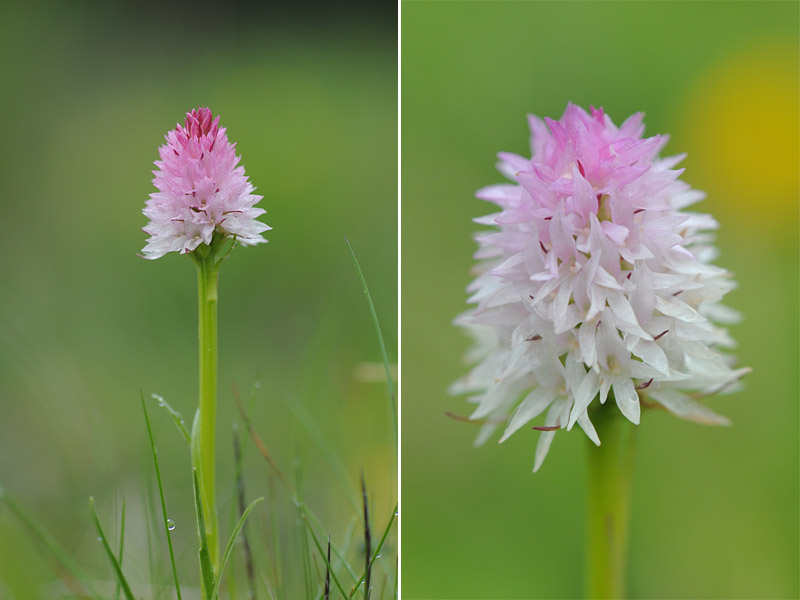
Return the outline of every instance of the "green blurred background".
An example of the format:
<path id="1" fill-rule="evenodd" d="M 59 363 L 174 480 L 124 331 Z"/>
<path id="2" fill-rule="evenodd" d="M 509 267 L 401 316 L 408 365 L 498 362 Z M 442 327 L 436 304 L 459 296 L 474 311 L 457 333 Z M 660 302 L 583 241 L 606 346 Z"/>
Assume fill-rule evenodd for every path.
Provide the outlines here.
<path id="1" fill-rule="evenodd" d="M 138 390 L 160 393 L 191 421 L 197 390 L 196 279 L 192 260 L 173 254 L 151 263 L 136 256 L 145 243 L 143 206 L 153 187 L 151 170 L 164 134 L 196 106 L 207 105 L 220 116 L 266 209 L 270 244 L 237 250 L 221 269 L 218 479 L 223 531 L 230 531 L 228 516 L 233 481 L 231 427 L 236 418 L 230 384 L 236 383 L 245 397 L 258 381 L 253 422 L 280 466 L 290 474 L 296 453 L 302 460 L 307 501 L 339 543 L 357 513 L 347 500 L 357 498 L 359 467 L 363 466 L 377 528 L 384 527 L 396 500 L 396 459 L 378 343 L 359 280 L 344 241 L 347 236 L 359 258 L 381 321 L 391 363 L 397 361 L 397 49 L 395 12 L 357 3 L 347 11 L 319 2 L 292 7 L 253 2 L 248 4 L 52 2 L 2 5 L 0 23 L 2 137 L 0 141 L 3 234 L 0 238 L 0 485 L 36 516 L 95 578 L 110 580 L 111 572 L 90 523 L 87 498 L 93 494 L 113 541 L 123 495 L 128 503 L 126 573 L 135 586 L 151 579 L 146 537 L 144 497 L 154 481 Z M 183 581 L 195 586 L 196 556 L 189 456 L 167 415 L 150 404 Z M 53 562 L 0 501 L 0 598 L 55 598 Z M 297 551 L 296 512 L 251 445 L 246 451 L 245 477 L 249 497 L 271 493 L 270 503 L 257 509 L 250 533 L 268 544 L 274 514 L 282 543 Z M 286 553 L 286 578 L 300 579 L 303 567 Z M 165 582 L 168 566 L 162 537 L 156 562 Z M 394 576 L 394 532 L 386 551 L 387 573 Z"/>
<path id="2" fill-rule="evenodd" d="M 496 151 L 511 151 L 529 156 L 526 113 L 559 118 L 568 102 L 603 107 L 618 124 L 635 111 L 646 111 L 647 134 L 671 133 L 667 154 L 687 153 L 685 180 L 709 195 L 698 207 L 719 219 L 720 264 L 734 271 L 741 288 L 728 296 L 728 304 L 744 313 L 745 321 L 732 329 L 741 363 L 753 367 L 743 392 L 710 400 L 709 405 L 733 420 L 731 428 L 705 428 L 662 414 L 646 414 L 641 427 L 634 488 L 628 591 L 634 598 L 798 598 L 798 573 L 798 4 L 794 2 L 404 2 L 402 6 L 402 445 L 402 578 L 403 598 L 577 598 L 583 594 L 586 436 L 559 434 L 542 469 L 531 475 L 537 433 L 516 434 L 500 447 L 495 439 L 479 450 L 471 448 L 478 427 L 446 418 L 445 410 L 465 415 L 472 411 L 464 398 L 448 398 L 445 388 L 466 370 L 460 359 L 470 343 L 449 321 L 464 310 L 476 227 L 469 219 L 492 212 L 493 206 L 473 198 L 477 188 L 504 180 L 494 169 Z"/>

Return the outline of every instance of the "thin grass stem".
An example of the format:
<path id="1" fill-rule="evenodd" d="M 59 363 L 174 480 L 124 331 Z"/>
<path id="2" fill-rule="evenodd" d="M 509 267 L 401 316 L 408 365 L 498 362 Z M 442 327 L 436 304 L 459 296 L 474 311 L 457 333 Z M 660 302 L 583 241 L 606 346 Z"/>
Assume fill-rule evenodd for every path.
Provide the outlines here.
<path id="1" fill-rule="evenodd" d="M 240 517 L 244 514 L 246 498 L 244 480 L 242 468 L 243 453 L 238 425 L 234 422 L 233 431 L 234 456 L 236 472 L 236 480 L 237 504 Z M 255 598 L 256 592 L 254 568 L 252 554 L 247 533 L 247 527 L 245 526 L 242 531 L 241 535 L 243 540 L 243 557 L 245 565 L 245 569 L 250 591 L 250 597 Z"/>
<path id="2" fill-rule="evenodd" d="M 349 597 L 345 592 L 329 561 L 326 557 L 326 555 L 307 518 L 303 515 L 302 517 L 308 531 L 311 535 L 313 541 L 326 564 L 326 565 L 329 570 L 334 582 L 342 595 L 343 599 Z"/>
<path id="3" fill-rule="evenodd" d="M 234 399 L 241 417 L 258 451 L 262 455 L 278 477 L 279 480 L 289 494 L 291 499 L 301 512 L 317 530 L 323 531 L 323 528 L 319 520 L 313 512 L 305 503 L 281 470 L 277 465 L 260 437 L 253 427 L 248 414 L 244 407 L 240 397 L 234 393 Z M 351 577 L 354 582 L 358 580 L 357 576 L 345 559 L 343 555 L 334 543 L 332 549 L 334 553 L 341 562 L 347 572 Z"/>
<path id="4" fill-rule="evenodd" d="M 258 503 L 264 501 L 264 497 L 259 497 L 252 501 L 248 507 L 244 511 L 237 523 L 234 527 L 225 549 L 223 553 L 219 571 L 216 576 L 216 581 L 211 598 L 211 600 L 216 600 L 218 597 L 219 588 L 223 573 L 232 552 L 235 543 L 242 529 L 247 518 Z"/>
<path id="5" fill-rule="evenodd" d="M 191 436 L 186 428 L 184 419 L 181 413 L 177 411 L 160 395 L 153 393 L 150 396 L 157 401 L 158 405 L 166 410 L 169 414 L 175 426 L 188 445 L 191 446 Z"/>
<path id="6" fill-rule="evenodd" d="M 305 530 L 305 525 L 301 525 L 302 557 L 303 572 L 306 591 L 306 598 L 310 600 L 312 597 L 312 586 L 310 556 L 307 537 Z M 305 504 L 304 499 L 302 481 L 302 470 L 299 455 L 296 456 L 294 461 L 296 489 L 298 501 L 297 505 L 298 515 L 302 520 L 303 512 L 302 507 Z"/>
<path id="7" fill-rule="evenodd" d="M 123 562 L 124 541 L 125 527 L 125 514 L 126 506 L 125 499 L 123 496 L 122 505 L 120 529 L 120 538 L 118 554 L 118 560 L 121 568 Z M 118 581 L 117 583 L 115 593 L 115 599 L 119 600 L 120 590 L 120 586 Z"/>
<path id="8" fill-rule="evenodd" d="M 265 588 L 270 596 L 271 600 L 277 600 L 277 597 L 275 591 L 267 578 L 265 573 L 261 572 L 262 580 L 264 584 Z"/>
<path id="9" fill-rule="evenodd" d="M 83 589 L 82 594 L 86 591 L 97 599 L 103 598 L 96 589 L 87 579 L 81 568 L 72 560 L 69 554 L 47 530 L 10 495 L 0 488 L 0 497 L 17 517 L 35 536 L 49 551 Z"/>
<path id="10" fill-rule="evenodd" d="M 162 481 L 158 459 L 158 454 L 143 394 L 140 391 L 142 407 L 144 415 L 154 463 L 162 514 L 164 529 L 167 540 L 172 572 L 177 598 L 179 600 L 182 598 L 174 554 L 168 515 L 165 500 Z"/>
<path id="11" fill-rule="evenodd" d="M 357 271 L 362 284 L 363 290 L 367 300 L 375 329 L 377 334 L 382 357 L 386 374 L 386 378 L 390 404 L 391 417 L 396 449 L 398 441 L 398 428 L 396 398 L 392 381 L 391 370 L 389 364 L 387 352 L 379 322 L 372 298 L 358 260 L 346 236 L 345 241 L 352 257 Z"/>
<path id="12" fill-rule="evenodd" d="M 388 523 L 383 532 L 382 536 L 378 545 L 373 552 L 368 565 L 370 569 L 377 558 L 380 554 L 382 548 L 386 540 L 397 515 L 398 505 L 396 504 Z M 352 598 L 365 580 L 366 576 L 366 569 L 365 572 L 361 577 L 352 591 L 349 598 Z"/>
<path id="13" fill-rule="evenodd" d="M 117 559 L 109 544 L 101 525 L 96 511 L 94 498 L 90 496 L 89 501 L 92 518 L 105 551 L 111 563 L 118 581 L 127 600 L 135 600 L 134 596 Z"/>
<path id="14" fill-rule="evenodd" d="M 324 589 L 324 600 L 329 600 L 330 592 L 330 581 L 331 567 L 330 563 L 331 559 L 331 546 L 330 531 L 328 537 L 327 550 L 326 573 Z"/>
<path id="15" fill-rule="evenodd" d="M 364 600 L 369 600 L 371 589 L 371 584 L 370 586 L 372 560 L 371 559 L 371 535 L 369 523 L 369 516 L 368 499 L 364 476 L 362 468 L 360 477 L 363 505 L 364 530 L 365 548 L 365 565 L 364 588 Z"/>

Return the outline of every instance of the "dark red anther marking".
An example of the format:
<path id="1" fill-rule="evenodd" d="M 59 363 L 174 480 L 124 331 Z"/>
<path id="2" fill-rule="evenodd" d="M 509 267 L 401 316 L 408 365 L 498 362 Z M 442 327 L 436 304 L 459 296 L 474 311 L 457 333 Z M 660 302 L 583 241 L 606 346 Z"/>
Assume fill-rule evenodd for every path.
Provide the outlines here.
<path id="1" fill-rule="evenodd" d="M 540 239 L 540 246 L 543 251 L 543 252 L 547 253 L 548 251 L 545 247 L 542 241 Z"/>
<path id="2" fill-rule="evenodd" d="M 654 341 L 659 339 L 669 332 L 669 330 L 667 329 L 659 334 L 653 338 L 654 340 Z"/>
<path id="3" fill-rule="evenodd" d="M 542 339 L 541 335 L 538 335 L 538 334 L 526 339 L 526 341 L 537 341 Z"/>
<path id="4" fill-rule="evenodd" d="M 644 211 L 645 209 L 642 208 L 640 209 L 635 210 L 633 214 L 637 214 Z"/>
<path id="5" fill-rule="evenodd" d="M 585 178 L 586 177 L 584 168 L 580 160 L 577 160 L 577 164 L 579 172 L 581 175 L 581 176 Z"/>
<path id="6" fill-rule="evenodd" d="M 638 391 L 639 390 L 645 389 L 651 385 L 653 381 L 653 377 L 646 382 L 635 387 Z"/>
<path id="7" fill-rule="evenodd" d="M 561 429 L 561 427 L 559 426 L 536 426 L 538 427 L 533 427 L 532 429 L 540 431 L 553 431 Z"/>
<path id="8" fill-rule="evenodd" d="M 632 275 L 632 271 L 631 273 L 630 271 L 626 277 L 626 279 L 630 280 Z"/>

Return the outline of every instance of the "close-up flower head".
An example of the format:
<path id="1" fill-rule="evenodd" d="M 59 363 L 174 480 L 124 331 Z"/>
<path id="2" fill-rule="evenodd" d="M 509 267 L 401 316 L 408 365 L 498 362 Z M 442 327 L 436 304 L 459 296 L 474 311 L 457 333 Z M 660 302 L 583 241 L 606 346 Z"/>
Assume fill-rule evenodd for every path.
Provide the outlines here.
<path id="1" fill-rule="evenodd" d="M 536 451 L 534 471 L 539 469 L 558 430 L 571 430 L 576 423 L 596 445 L 602 444 L 591 421 L 592 409 L 611 400 L 630 422 L 639 425 L 643 407 L 662 408 L 679 417 L 702 424 L 725 425 L 729 421 L 700 402 L 709 395 L 734 391 L 747 368 L 734 368 L 734 358 L 723 351 L 735 346 L 724 325 L 735 321 L 738 314 L 719 302 L 736 284 L 728 271 L 711 263 L 717 255 L 710 232 L 719 226 L 710 215 L 685 210 L 705 196 L 680 179 L 684 169 L 674 168 L 686 155 L 660 157 L 669 136 L 644 137 L 643 113 L 635 113 L 618 127 L 602 109 L 585 110 L 570 103 L 559 121 L 529 116 L 532 158 L 500 152 L 498 170 L 513 182 L 479 189 L 477 197 L 497 205 L 500 211 L 475 220 L 496 229 L 477 233 L 477 277 L 468 288 L 473 307 L 456 321 L 478 340 L 469 358 L 478 364 L 451 388 L 454 393 L 468 393 L 476 408 L 470 418 L 484 423 L 476 443 L 484 443 L 500 423 L 506 426 L 501 442 L 547 410 Z"/>
<path id="2" fill-rule="evenodd" d="M 267 211 L 254 207 L 263 197 L 253 194 L 255 189 L 239 163 L 240 159 L 235 152 L 235 144 L 228 141 L 226 129 L 219 127 L 219 116 L 214 117 L 209 108 L 197 108 L 186 114 L 185 121 L 166 134 L 166 143 L 159 148 L 160 160 L 156 161 L 153 182 L 158 191 L 151 194 L 143 213 L 151 220 L 143 230 L 151 236 L 143 251 L 145 258 L 156 259 L 170 252 L 190 253 L 201 244 L 210 245 L 215 233 L 234 238 L 242 246 L 267 242 L 261 234 L 271 228 L 255 219 Z"/>

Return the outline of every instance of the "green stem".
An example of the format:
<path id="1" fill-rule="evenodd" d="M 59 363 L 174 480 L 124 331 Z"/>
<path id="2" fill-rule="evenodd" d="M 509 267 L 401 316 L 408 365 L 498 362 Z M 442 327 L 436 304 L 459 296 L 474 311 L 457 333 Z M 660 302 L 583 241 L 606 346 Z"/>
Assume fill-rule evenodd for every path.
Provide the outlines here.
<path id="1" fill-rule="evenodd" d="M 218 286 L 218 265 L 215 260 L 215 254 L 209 246 L 201 245 L 192 255 L 197 266 L 198 284 L 198 292 L 199 380 L 199 403 L 192 430 L 192 455 L 193 465 L 198 474 L 205 522 L 207 543 L 215 571 L 218 567 L 219 552 L 218 541 L 218 527 L 215 500 L 215 444 L 218 356 L 217 322 Z"/>
<path id="2" fill-rule="evenodd" d="M 589 451 L 588 528 L 587 561 L 587 597 L 593 599 L 622 599 L 625 595 L 625 578 L 630 506 L 630 496 L 637 427 L 625 419 L 614 406 L 613 395 L 605 403 L 590 414 L 601 441 L 601 446 L 597 447 L 591 444 Z"/>

